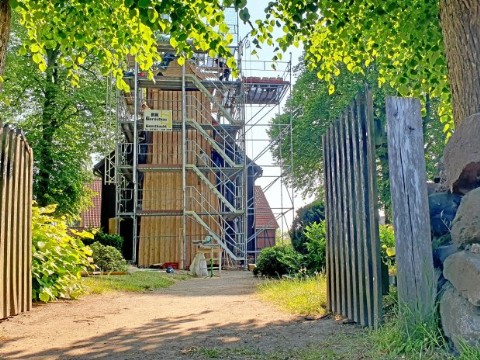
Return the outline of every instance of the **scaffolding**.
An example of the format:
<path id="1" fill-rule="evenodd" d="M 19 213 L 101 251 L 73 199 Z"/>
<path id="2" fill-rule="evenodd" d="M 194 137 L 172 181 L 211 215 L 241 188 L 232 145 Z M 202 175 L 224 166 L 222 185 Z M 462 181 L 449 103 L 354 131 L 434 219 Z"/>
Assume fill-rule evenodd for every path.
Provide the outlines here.
<path id="1" fill-rule="evenodd" d="M 253 213 L 255 218 L 262 218 L 256 205 L 257 198 L 265 195 L 270 198 L 270 206 L 275 218 L 271 218 L 262 226 L 274 225 L 278 223 L 281 233 L 284 233 L 292 222 L 294 217 L 294 191 L 285 180 L 285 173 L 293 171 L 292 117 L 290 116 L 282 123 L 277 122 L 273 125 L 271 121 L 272 116 L 280 114 L 282 102 L 291 89 L 292 79 L 292 58 L 287 61 L 268 61 L 244 59 L 243 72 L 243 80 L 246 90 L 246 115 L 245 131 L 248 156 L 263 169 L 263 174 L 259 181 L 262 191 L 249 202 L 248 212 Z M 251 255 L 256 257 L 259 251 L 261 238 L 262 228 L 257 228 L 247 240 L 255 250 Z M 276 163 L 272 158 L 272 147 L 276 147 L 281 159 L 289 159 Z M 288 154 L 282 154 L 281 142 L 286 142 Z M 277 129 L 276 135 L 268 134 L 266 130 L 271 130 L 274 125 Z M 248 41 L 244 44 L 248 46 Z"/>
<path id="2" fill-rule="evenodd" d="M 272 108 L 279 107 L 291 84 L 291 61 L 279 64 L 284 68 L 268 76 L 257 76 L 265 72 L 243 59 L 242 54 L 248 41 L 240 40 L 237 14 L 232 12 L 227 18 L 236 43 L 231 49 L 238 62 L 240 70 L 238 77 L 234 78 L 223 60 L 209 57 L 206 53 L 196 52 L 194 58 L 180 67 L 167 40 L 158 42 L 158 50 L 162 56 L 162 62 L 154 65 L 154 80 L 149 80 L 132 59 L 128 59 L 129 67 L 124 78 L 131 88 L 131 93 L 117 92 L 117 141 L 115 152 L 105 157 L 105 183 L 115 184 L 115 206 L 114 231 L 121 234 L 122 226 L 130 231 L 132 244 L 131 261 L 143 267 L 159 263 L 177 263 L 180 268 L 186 268 L 191 262 L 195 252 L 195 243 L 209 237 L 221 246 L 225 254 L 224 259 L 231 264 L 246 266 L 248 261 L 257 254 L 259 230 L 255 226 L 255 181 L 262 176 L 263 169 L 260 163 L 271 146 L 283 139 L 268 140 L 261 148 L 251 145 L 258 141 L 255 129 L 268 127 L 268 116 Z M 265 192 L 274 188 L 274 183 L 280 183 L 281 206 L 276 208 L 275 223 L 293 211 L 293 191 L 286 191 L 289 206 L 283 205 L 285 184 L 280 173 L 264 184 Z M 292 127 L 290 121 L 279 134 L 282 138 L 289 138 Z M 255 114 L 247 117 L 247 112 L 255 108 Z M 255 65 L 267 66 L 267 62 L 258 61 Z"/>

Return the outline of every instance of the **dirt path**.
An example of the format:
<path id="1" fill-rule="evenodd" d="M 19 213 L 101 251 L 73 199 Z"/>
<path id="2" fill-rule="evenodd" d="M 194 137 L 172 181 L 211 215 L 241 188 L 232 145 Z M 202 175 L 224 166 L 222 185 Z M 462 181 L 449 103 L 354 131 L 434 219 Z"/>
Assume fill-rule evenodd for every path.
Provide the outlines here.
<path id="1" fill-rule="evenodd" d="M 115 293 L 88 296 L 76 301 L 63 301 L 51 304 L 35 306 L 31 312 L 0 322 L 0 358 L 11 359 L 164 359 L 168 360 L 215 357 L 223 359 L 250 359 L 293 350 L 326 341 L 334 334 L 340 331 L 350 333 L 358 330 L 337 324 L 332 320 L 320 320 L 310 321 L 284 313 L 259 300 L 254 292 L 257 281 L 249 272 L 225 272 L 220 278 L 206 279 L 193 279 L 180 282 L 168 289 L 157 292 L 136 294 L 128 293 Z"/>

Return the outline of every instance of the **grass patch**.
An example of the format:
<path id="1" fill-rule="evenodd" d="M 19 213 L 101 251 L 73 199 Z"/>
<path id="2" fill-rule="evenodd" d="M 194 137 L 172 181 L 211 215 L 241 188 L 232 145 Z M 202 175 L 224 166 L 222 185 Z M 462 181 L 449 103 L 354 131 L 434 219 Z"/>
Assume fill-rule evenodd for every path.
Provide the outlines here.
<path id="1" fill-rule="evenodd" d="M 467 343 L 463 342 L 460 346 L 460 354 L 458 358 L 455 360 L 463 360 L 480 359 L 480 347 L 473 347 Z"/>
<path id="2" fill-rule="evenodd" d="M 374 345 L 370 353 L 374 359 L 411 359 L 434 360 L 475 360 L 480 359 L 480 348 L 471 346 L 465 343 L 461 345 L 460 354 L 457 356 L 450 352 L 449 346 L 442 334 L 435 318 L 429 321 L 417 324 L 407 330 L 405 323 L 405 319 L 397 312 L 388 319 L 383 326 L 368 335 L 369 342 Z"/>
<path id="3" fill-rule="evenodd" d="M 280 350 L 264 351 L 253 348 L 236 347 L 208 348 L 193 348 L 188 350 L 188 354 L 193 358 L 198 359 L 217 359 L 240 360 L 338 360 L 375 359 L 368 356 L 368 352 L 371 347 L 365 341 L 366 337 L 357 337 L 353 338 L 343 335 L 334 336 L 327 342 L 320 339 L 318 344 L 301 349 L 297 348 L 289 350 Z M 364 341 L 360 344 L 357 342 L 360 338 Z M 380 357 L 374 360 L 384 360 L 384 358 Z"/>
<path id="4" fill-rule="evenodd" d="M 152 291 L 168 287 L 174 284 L 175 282 L 189 278 L 188 275 L 169 274 L 155 271 L 137 271 L 133 273 L 125 275 L 102 275 L 83 278 L 83 284 L 86 288 L 86 292 L 90 294 L 101 294 L 106 292 L 117 291 L 137 292 L 148 291 Z"/>
<path id="5" fill-rule="evenodd" d="M 264 300 L 272 303 L 284 310 L 293 314 L 309 316 L 317 316 L 325 314 L 327 301 L 326 294 L 326 279 L 324 275 L 318 275 L 318 276 L 301 279 L 268 280 L 264 283 L 259 285 L 259 289 L 260 297 Z"/>
<path id="6" fill-rule="evenodd" d="M 284 352 L 276 352 L 249 357 L 244 359 L 264 359 L 273 360 L 286 358 L 303 360 L 326 359 L 353 359 L 391 360 L 406 359 L 441 360 L 454 359 L 453 355 L 448 351 L 448 347 L 435 320 L 425 323 L 421 323 L 407 331 L 398 311 L 396 289 L 392 289 L 391 293 L 384 298 L 385 324 L 377 330 L 371 331 L 366 329 L 348 334 L 341 331 L 327 339 L 319 339 L 319 343 L 307 348 Z M 312 278 L 289 280 L 269 280 L 259 286 L 259 292 L 262 299 L 272 303 L 292 314 L 316 316 L 326 313 L 326 279 L 323 275 Z M 457 359 L 466 360 L 480 359 L 480 350 L 466 346 L 462 351 L 464 353 Z"/>
<path id="7" fill-rule="evenodd" d="M 241 347 L 224 347 L 220 348 L 194 347 L 182 352 L 186 355 L 194 356 L 195 358 L 206 359 L 243 359 L 268 359 L 267 355 L 253 349 Z"/>
<path id="8" fill-rule="evenodd" d="M 448 352 L 447 345 L 439 329 L 434 321 L 418 324 L 407 331 L 403 320 L 397 315 L 388 320 L 384 325 L 377 330 L 371 332 L 369 336 L 371 344 L 373 345 L 372 353 L 378 358 L 393 359 L 401 358 L 410 359 L 420 359 L 431 360 L 450 359 Z"/>
<path id="9" fill-rule="evenodd" d="M 450 359 L 451 355 L 448 352 L 448 345 L 441 332 L 435 313 L 430 318 L 423 321 L 414 321 L 414 319 L 420 319 L 419 315 L 413 314 L 408 314 L 406 307 L 403 312 L 399 311 L 397 288 L 391 287 L 388 295 L 383 296 L 384 323 L 380 328 L 369 332 L 368 336 L 369 340 L 372 345 L 371 353 L 376 355 L 376 358 L 395 359 L 399 358 L 414 359 L 436 360 L 443 359 Z"/>
<path id="10" fill-rule="evenodd" d="M 222 354 L 222 350 L 221 350 L 214 348 L 201 348 L 198 352 L 199 354 L 204 356 L 208 358 L 220 358 L 220 357 Z"/>

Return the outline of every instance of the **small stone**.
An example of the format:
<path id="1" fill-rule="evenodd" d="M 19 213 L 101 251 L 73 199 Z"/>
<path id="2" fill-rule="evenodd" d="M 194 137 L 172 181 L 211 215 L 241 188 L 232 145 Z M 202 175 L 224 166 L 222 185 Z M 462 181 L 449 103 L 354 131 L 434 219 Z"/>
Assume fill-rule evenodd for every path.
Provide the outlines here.
<path id="1" fill-rule="evenodd" d="M 459 251 L 457 245 L 447 245 L 445 246 L 441 246 L 433 250 L 433 255 L 434 263 L 436 267 L 442 267 L 446 259 L 451 255 Z"/>
<path id="2" fill-rule="evenodd" d="M 475 243 L 473 244 L 472 244 L 470 248 L 470 252 L 474 254 L 480 254 L 480 244 Z"/>

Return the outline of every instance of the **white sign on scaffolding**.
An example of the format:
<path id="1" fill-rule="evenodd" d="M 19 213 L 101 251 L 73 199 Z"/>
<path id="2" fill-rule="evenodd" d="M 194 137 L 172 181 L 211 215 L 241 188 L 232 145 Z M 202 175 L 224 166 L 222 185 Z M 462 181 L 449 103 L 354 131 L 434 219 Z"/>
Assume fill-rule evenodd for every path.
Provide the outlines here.
<path id="1" fill-rule="evenodd" d="M 172 110 L 144 109 L 144 124 L 143 129 L 146 131 L 172 131 Z"/>

